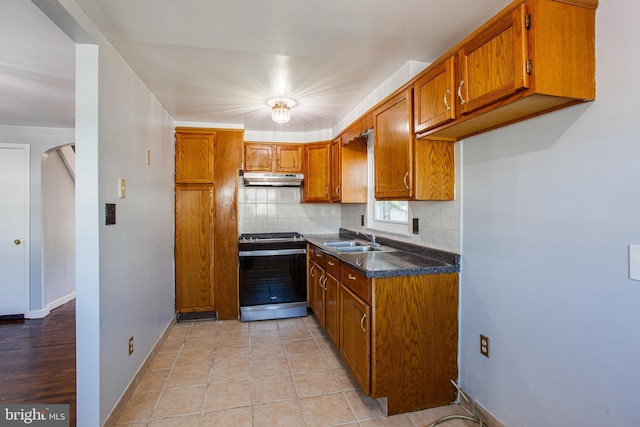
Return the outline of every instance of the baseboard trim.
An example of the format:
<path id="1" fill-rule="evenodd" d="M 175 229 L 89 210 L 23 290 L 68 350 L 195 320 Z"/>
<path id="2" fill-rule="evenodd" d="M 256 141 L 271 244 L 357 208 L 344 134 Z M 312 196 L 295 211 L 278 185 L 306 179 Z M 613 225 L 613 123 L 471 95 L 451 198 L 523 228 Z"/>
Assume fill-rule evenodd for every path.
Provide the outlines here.
<path id="1" fill-rule="evenodd" d="M 30 310 L 25 314 L 25 318 L 30 319 L 36 319 L 43 318 L 50 314 L 51 311 L 75 299 L 76 297 L 76 293 L 74 290 L 73 292 L 47 304 L 47 306 L 41 309 L 35 310 Z"/>
<path id="2" fill-rule="evenodd" d="M 176 323 L 175 315 L 148 355 L 136 374 L 133 378 L 105 421 L 102 425 L 104 427 L 111 427 L 115 426 L 126 405 L 129 401 L 150 365 L 169 335 Z"/>
<path id="3" fill-rule="evenodd" d="M 505 427 L 505 425 L 501 423 L 489 412 L 486 409 L 476 402 L 475 401 L 475 406 L 477 410 L 480 414 L 485 422 L 486 427 Z"/>

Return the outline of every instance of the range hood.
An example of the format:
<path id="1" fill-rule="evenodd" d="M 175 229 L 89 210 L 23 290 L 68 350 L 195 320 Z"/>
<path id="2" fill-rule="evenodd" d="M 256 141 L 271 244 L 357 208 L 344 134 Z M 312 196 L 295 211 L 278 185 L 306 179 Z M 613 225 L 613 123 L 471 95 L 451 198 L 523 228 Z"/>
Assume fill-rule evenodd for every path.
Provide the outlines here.
<path id="1" fill-rule="evenodd" d="M 280 173 L 244 172 L 244 182 L 246 186 L 277 186 L 300 187 L 302 183 L 304 176 L 303 174 Z"/>

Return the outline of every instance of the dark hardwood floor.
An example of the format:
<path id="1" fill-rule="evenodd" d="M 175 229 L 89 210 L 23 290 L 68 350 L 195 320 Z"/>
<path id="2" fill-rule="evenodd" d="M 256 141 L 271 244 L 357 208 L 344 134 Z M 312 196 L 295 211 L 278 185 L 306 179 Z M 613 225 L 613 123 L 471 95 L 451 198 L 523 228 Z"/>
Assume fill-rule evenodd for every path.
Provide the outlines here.
<path id="1" fill-rule="evenodd" d="M 75 300 L 54 310 L 44 319 L 30 319 L 19 321 L 0 321 L 0 402 L 5 403 L 62 404 L 70 404 L 70 426 L 76 426 L 76 405 Z"/>

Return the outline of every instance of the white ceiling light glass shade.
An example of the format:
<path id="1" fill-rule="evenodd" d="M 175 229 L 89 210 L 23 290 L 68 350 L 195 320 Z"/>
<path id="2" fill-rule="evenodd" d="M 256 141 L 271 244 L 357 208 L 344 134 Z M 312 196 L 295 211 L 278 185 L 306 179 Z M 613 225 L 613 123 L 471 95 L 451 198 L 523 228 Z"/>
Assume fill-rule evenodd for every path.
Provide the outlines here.
<path id="1" fill-rule="evenodd" d="M 285 123 L 290 121 L 291 117 L 291 107 L 295 106 L 295 101 L 290 99 L 282 98 L 275 98 L 268 101 L 267 100 L 267 104 L 272 107 L 272 112 L 271 116 L 273 121 L 277 123 Z"/>

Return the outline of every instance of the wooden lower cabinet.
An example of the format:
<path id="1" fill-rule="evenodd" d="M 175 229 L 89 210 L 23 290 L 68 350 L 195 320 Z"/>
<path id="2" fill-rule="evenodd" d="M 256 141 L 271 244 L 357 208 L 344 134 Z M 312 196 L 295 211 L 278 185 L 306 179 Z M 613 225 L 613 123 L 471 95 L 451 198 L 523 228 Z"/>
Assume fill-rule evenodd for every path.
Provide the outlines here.
<path id="1" fill-rule="evenodd" d="M 386 397 L 388 415 L 450 404 L 456 399 L 456 391 L 449 380 L 458 378 L 457 359 L 458 327 L 458 274 L 454 273 L 436 274 L 372 279 L 372 293 L 371 398 Z"/>
<path id="2" fill-rule="evenodd" d="M 324 285 L 325 307 L 324 320 L 324 327 L 328 336 L 336 347 L 336 348 L 340 349 L 340 308 L 339 304 L 340 288 L 339 280 L 333 275 L 329 273 L 329 269 L 325 270 L 326 278 Z"/>
<path id="3" fill-rule="evenodd" d="M 341 284 L 340 293 L 340 341 L 341 345 L 340 352 L 364 392 L 370 396 L 370 370 L 371 338 L 370 333 L 371 311 L 369 305 L 360 299 L 345 286 Z"/>
<path id="4" fill-rule="evenodd" d="M 450 404 L 456 399 L 456 390 L 450 382 L 458 378 L 457 357 L 458 329 L 458 273 L 451 273 L 375 278 L 368 278 L 350 266 L 325 253 L 325 269 L 320 268 L 313 260 L 319 250 L 310 244 L 309 260 L 311 272 L 309 279 L 310 290 L 316 288 L 321 292 L 310 299 L 322 300 L 310 305 L 365 393 L 372 398 L 386 397 L 386 413 L 390 415 Z M 340 263 L 338 270 L 330 266 L 329 261 Z M 338 301 L 338 313 L 333 309 L 334 301 Z M 339 332 L 337 341 L 334 337 L 336 325 Z"/>
<path id="5" fill-rule="evenodd" d="M 189 312 L 210 311 L 214 305 L 213 273 L 214 235 L 213 185 L 195 185 L 183 186 L 176 186 L 175 213 L 176 228 L 175 232 L 176 294 L 176 312 Z"/>

